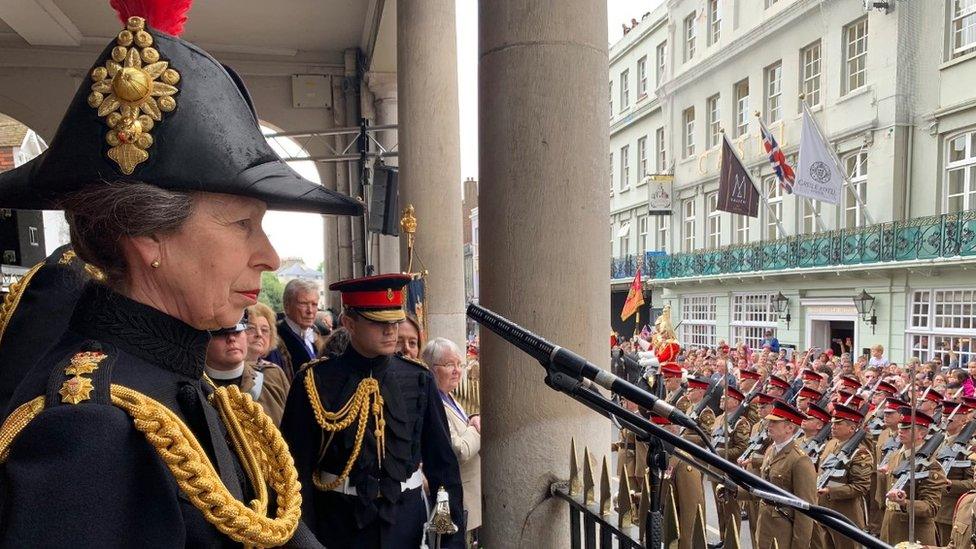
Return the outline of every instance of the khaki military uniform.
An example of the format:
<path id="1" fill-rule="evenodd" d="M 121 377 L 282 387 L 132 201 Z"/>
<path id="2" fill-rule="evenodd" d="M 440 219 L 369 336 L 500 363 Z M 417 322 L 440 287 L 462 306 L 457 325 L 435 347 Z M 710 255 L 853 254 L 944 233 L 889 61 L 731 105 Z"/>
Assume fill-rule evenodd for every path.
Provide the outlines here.
<path id="1" fill-rule="evenodd" d="M 703 476 L 700 471 L 676 457 L 672 456 L 669 461 L 662 488 L 662 498 L 665 503 L 673 493 L 677 510 L 679 539 L 678 544 L 678 549 L 692 549 L 692 542 L 698 509 L 701 508 L 704 518 L 705 506 L 705 498 L 703 486 Z M 695 436 L 694 441 L 700 441 L 699 437 Z"/>
<path id="2" fill-rule="evenodd" d="M 758 531 L 759 501 L 754 499 L 746 499 L 743 505 L 746 511 L 749 524 L 753 547 L 758 547 Z M 770 440 L 768 437 L 759 450 L 753 453 L 747 466 L 750 471 L 758 474 L 765 458 L 765 454 L 770 445 Z M 750 436 L 751 438 L 760 432 L 766 426 L 761 422 L 757 422 L 752 425 Z"/>
<path id="3" fill-rule="evenodd" d="M 976 489 L 976 480 L 974 480 L 974 467 L 970 461 L 970 465 L 961 467 L 953 467 L 947 475 L 948 486 L 943 494 L 940 506 L 935 518 L 936 525 L 939 533 L 939 539 L 943 544 L 949 539 L 953 528 L 953 512 L 960 497 L 964 494 Z M 956 437 L 952 436 L 944 443 L 946 447 L 951 447 Z M 972 459 L 968 455 L 966 459 Z"/>
<path id="4" fill-rule="evenodd" d="M 865 529 L 865 513 L 866 499 L 870 498 L 871 478 L 874 467 L 874 458 L 866 441 L 855 450 L 844 477 L 836 477 L 827 483 L 828 493 L 819 495 L 819 505 L 835 510 L 852 521 L 861 530 Z M 817 525 L 815 535 L 818 538 L 815 547 L 846 549 L 853 549 L 859 546 L 856 542 L 828 528 Z M 834 438 L 826 443 L 818 464 L 818 471 L 822 474 L 824 464 L 828 457 L 838 451 L 844 444 Z"/>
<path id="5" fill-rule="evenodd" d="M 617 444 L 618 460 L 617 475 L 619 479 L 623 477 L 625 465 L 630 480 L 631 486 L 639 490 L 643 483 L 643 479 L 647 466 L 647 458 L 648 446 L 646 442 L 638 441 L 635 434 L 627 429 L 622 429 L 620 441 Z"/>
<path id="6" fill-rule="evenodd" d="M 886 507 L 881 529 L 882 540 L 893 545 L 903 541 L 916 541 L 926 545 L 935 545 L 937 541 L 936 529 L 934 520 L 947 485 L 946 478 L 938 462 L 933 460 L 929 468 L 929 477 L 916 479 L 915 502 L 906 502 L 905 507 L 895 510 Z M 896 478 L 893 473 L 901 463 L 909 460 L 908 452 L 904 448 L 897 451 L 890 461 L 890 471 L 886 476 L 886 486 L 890 488 L 894 485 Z M 908 540 L 908 505 L 914 505 L 915 526 L 914 526 L 915 540 Z"/>
<path id="7" fill-rule="evenodd" d="M 767 450 L 760 471 L 760 477 L 810 503 L 817 501 L 816 486 L 816 472 L 812 462 L 792 440 L 780 452 L 775 452 L 775 446 L 770 446 Z M 813 531 L 813 520 L 806 515 L 776 506 L 765 501 L 760 501 L 757 531 L 758 542 L 755 547 L 766 549 L 776 546 L 780 549 L 807 549 L 811 542 Z"/>
<path id="8" fill-rule="evenodd" d="M 752 427 L 746 417 L 741 417 L 734 426 L 730 426 L 730 433 L 726 433 L 727 441 L 726 446 L 718 449 L 719 455 L 735 464 L 746 448 Z M 739 500 L 723 501 L 718 497 L 717 490 L 712 490 L 718 513 L 720 534 L 723 538 L 727 533 L 730 520 L 734 523 L 737 532 L 741 532 L 741 505 Z M 724 413 L 715 419 L 715 426 L 724 427 L 725 415 Z"/>
<path id="9" fill-rule="evenodd" d="M 886 475 L 879 472 L 878 468 L 883 457 L 882 450 L 889 440 L 897 436 L 896 431 L 884 427 L 878 437 L 877 436 L 875 458 L 875 476 L 873 484 L 873 498 L 874 504 L 869 507 L 869 511 L 868 530 L 873 533 L 880 534 L 881 526 L 884 515 L 886 504 L 886 495 L 888 488 Z"/>
<path id="10" fill-rule="evenodd" d="M 974 530 L 974 522 L 976 519 L 976 491 L 970 491 L 962 496 L 954 507 L 953 522 L 948 538 L 941 541 L 944 544 L 943 549 L 971 549 L 976 548 L 976 542 L 973 538 Z"/>

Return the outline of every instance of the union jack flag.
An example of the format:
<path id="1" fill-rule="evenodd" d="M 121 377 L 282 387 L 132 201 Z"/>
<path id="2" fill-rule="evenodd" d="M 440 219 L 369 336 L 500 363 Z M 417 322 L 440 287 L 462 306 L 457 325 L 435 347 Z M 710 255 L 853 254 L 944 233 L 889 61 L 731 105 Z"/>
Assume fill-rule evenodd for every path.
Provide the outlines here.
<path id="1" fill-rule="evenodd" d="M 792 194 L 795 177 L 792 167 L 788 164 L 784 155 L 772 134 L 760 119 L 760 127 L 764 148 L 767 153 L 770 164 L 779 181 L 780 185 L 787 194 Z"/>

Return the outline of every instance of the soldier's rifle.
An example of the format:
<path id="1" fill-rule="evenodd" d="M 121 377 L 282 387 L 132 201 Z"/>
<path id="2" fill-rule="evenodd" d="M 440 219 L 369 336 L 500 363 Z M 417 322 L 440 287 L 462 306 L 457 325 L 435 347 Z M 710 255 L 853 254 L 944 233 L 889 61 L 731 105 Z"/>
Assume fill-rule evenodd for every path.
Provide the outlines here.
<path id="1" fill-rule="evenodd" d="M 818 490 L 827 487 L 831 480 L 841 478 L 844 476 L 855 453 L 867 435 L 867 430 L 859 428 L 864 424 L 859 424 L 853 436 L 847 441 L 835 452 L 829 455 L 824 461 L 817 483 Z"/>
<path id="2" fill-rule="evenodd" d="M 951 469 L 958 467 L 968 467 L 972 465 L 972 461 L 968 459 L 970 441 L 976 433 L 976 421 L 970 421 L 959 433 L 951 445 L 947 445 L 939 451 L 937 459 L 942 467 L 943 471 L 948 475 Z"/>
<path id="3" fill-rule="evenodd" d="M 739 463 L 746 463 L 749 458 L 755 453 L 761 450 L 768 438 L 768 431 L 767 427 L 768 423 L 764 418 L 760 423 L 760 428 L 755 434 L 751 436 L 743 453 L 739 458 Z M 800 392 L 795 392 L 789 399 L 787 403 L 792 405 Z M 802 432 L 802 430 L 798 430 L 794 438 L 797 438 Z"/>
<path id="4" fill-rule="evenodd" d="M 825 446 L 831 435 L 831 424 L 828 422 L 819 430 L 815 436 L 805 442 L 801 450 L 812 459 L 816 463 Z"/>
<path id="5" fill-rule="evenodd" d="M 546 371 L 546 384 L 605 416 L 615 416 L 642 440 L 656 438 L 725 473 L 735 484 L 748 490 L 754 495 L 793 509 L 861 544 L 873 549 L 892 549 L 888 545 L 858 528 L 848 519 L 835 511 L 805 501 L 766 480 L 746 471 L 717 455 L 713 449 L 705 449 L 629 411 L 602 395 L 596 385 L 621 394 L 625 398 L 640 405 L 644 405 L 682 425 L 697 426 L 680 412 L 663 408 L 664 402 L 563 348 L 555 345 L 478 305 L 470 304 L 467 311 L 468 316 L 540 362 Z M 652 525 L 648 532 L 660 532 L 660 525 Z M 654 546 L 661 540 L 652 538 L 647 545 Z"/>
<path id="6" fill-rule="evenodd" d="M 929 474 L 929 469 L 931 462 L 931 458 L 938 448 L 941 446 L 945 439 L 944 433 L 936 432 L 915 452 L 914 467 L 907 461 L 899 464 L 898 468 L 893 473 L 896 479 L 889 491 L 898 490 L 904 491 L 910 480 L 911 474 L 914 470 L 914 475 L 915 479 L 926 478 Z"/>

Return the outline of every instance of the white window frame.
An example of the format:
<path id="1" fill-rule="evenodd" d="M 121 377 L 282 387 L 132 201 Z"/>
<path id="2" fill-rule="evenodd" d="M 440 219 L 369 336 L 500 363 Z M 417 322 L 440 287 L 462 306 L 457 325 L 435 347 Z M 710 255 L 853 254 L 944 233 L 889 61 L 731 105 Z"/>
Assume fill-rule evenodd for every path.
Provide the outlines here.
<path id="1" fill-rule="evenodd" d="M 620 111 L 622 112 L 626 110 L 630 107 L 629 98 L 629 69 L 626 69 L 620 73 Z"/>
<path id="2" fill-rule="evenodd" d="M 800 89 L 808 106 L 813 107 L 820 104 L 821 100 L 821 85 L 822 63 L 821 54 L 822 50 L 821 45 L 821 40 L 817 41 L 803 48 L 800 53 L 801 78 Z"/>
<path id="3" fill-rule="evenodd" d="M 976 0 L 966 0 L 966 2 L 960 2 L 956 0 L 949 0 L 952 7 L 950 23 L 951 57 L 954 58 L 962 56 L 976 50 Z"/>
<path id="4" fill-rule="evenodd" d="M 735 118 L 734 137 L 739 137 L 748 133 L 749 125 L 749 81 L 747 77 L 733 85 L 733 97 L 735 113 Z"/>
<path id="5" fill-rule="evenodd" d="M 668 170 L 664 127 L 660 127 L 655 131 L 656 153 L 656 172 L 660 174 L 666 173 Z"/>
<path id="6" fill-rule="evenodd" d="M 722 245 L 722 212 L 718 208 L 718 192 L 713 192 L 706 195 L 707 223 L 707 247 L 711 249 L 719 249 Z"/>
<path id="7" fill-rule="evenodd" d="M 764 225 L 763 237 L 767 240 L 775 240 L 787 237 L 780 230 L 780 224 L 776 219 L 782 220 L 783 216 L 783 210 L 784 192 L 775 174 L 770 174 L 762 178 L 763 189 L 766 194 L 767 207 L 763 209 L 765 222 Z"/>
<path id="8" fill-rule="evenodd" d="M 685 18 L 683 22 L 683 33 L 684 41 L 683 61 L 687 62 L 694 58 L 696 45 L 696 16 L 695 12 L 693 12 Z"/>
<path id="9" fill-rule="evenodd" d="M 867 84 L 866 73 L 867 66 L 868 28 L 868 18 L 865 16 L 844 27 L 844 74 L 843 83 L 845 94 L 861 89 Z"/>
<path id="10" fill-rule="evenodd" d="M 711 46 L 719 42 L 721 35 L 721 29 L 722 15 L 721 11 L 720 0 L 708 0 L 708 45 Z"/>
<path id="11" fill-rule="evenodd" d="M 623 145 L 620 150 L 620 174 L 619 189 L 624 192 L 630 188 L 630 182 L 629 175 L 630 171 L 629 164 L 629 145 Z"/>
<path id="12" fill-rule="evenodd" d="M 696 226 L 696 207 L 695 198 L 691 198 L 683 201 L 682 205 L 683 225 L 683 231 L 682 238 L 683 246 L 682 251 L 687 253 L 694 252 L 696 244 L 695 238 Z"/>
<path id="13" fill-rule="evenodd" d="M 939 356 L 944 365 L 948 365 L 948 350 L 940 349 L 940 343 L 947 343 L 951 347 L 958 343 L 968 345 L 956 349 L 960 361 L 959 366 L 965 368 L 968 361 L 976 359 L 976 287 L 940 288 L 918 289 L 909 292 L 906 313 L 906 347 L 909 351 L 909 356 L 916 356 L 925 362 Z M 939 327 L 939 322 L 947 319 L 958 326 Z"/>
<path id="14" fill-rule="evenodd" d="M 683 147 L 683 158 L 689 158 L 695 155 L 695 141 L 694 137 L 695 121 L 695 110 L 693 106 L 685 109 L 682 113 Z"/>
<path id="15" fill-rule="evenodd" d="M 782 107 L 782 62 L 778 61 L 764 69 L 765 113 L 767 123 L 772 123 L 782 119 L 783 110 Z"/>
<path id="16" fill-rule="evenodd" d="M 638 60 L 637 64 L 638 92 L 638 102 L 647 95 L 647 86 L 648 82 L 647 75 L 647 56 L 645 55 Z"/>
<path id="17" fill-rule="evenodd" d="M 734 233 L 733 238 L 735 244 L 740 245 L 748 244 L 751 239 L 751 226 L 750 217 L 739 214 L 732 214 L 733 222 L 733 229 Z"/>
<path id="18" fill-rule="evenodd" d="M 638 160 L 638 175 L 637 179 L 639 185 L 648 173 L 647 146 L 647 137 L 646 135 L 639 138 L 637 142 Z"/>
<path id="19" fill-rule="evenodd" d="M 649 231 L 648 215 L 637 215 L 638 235 L 638 247 L 637 251 L 638 255 L 642 257 L 649 249 L 648 246 L 649 241 L 648 237 Z"/>
<path id="20" fill-rule="evenodd" d="M 943 194 L 943 213 L 954 213 L 976 209 L 976 130 L 971 130 L 953 135 L 946 139 L 946 157 L 945 190 Z M 961 174 L 962 184 L 960 192 L 952 193 L 951 181 L 954 174 Z M 952 159 L 953 145 L 958 140 L 963 143 L 962 158 Z M 958 201 L 960 206 L 956 208 L 951 207 L 952 201 Z"/>
<path id="21" fill-rule="evenodd" d="M 628 230 L 624 233 L 618 237 L 618 257 L 622 258 L 626 256 L 630 253 L 629 241 L 630 243 L 630 231 L 628 227 Z M 631 220 L 627 220 L 629 221 L 622 222 L 622 224 L 629 224 Z"/>
<path id="22" fill-rule="evenodd" d="M 775 338 L 778 326 L 778 312 L 775 302 L 776 293 L 735 293 L 732 297 L 730 320 L 730 340 L 736 345 L 741 341 L 754 350 L 760 350 L 765 330 L 771 330 Z"/>
<path id="23" fill-rule="evenodd" d="M 821 212 L 821 202 L 816 200 L 806 199 L 800 200 L 802 214 L 801 225 L 803 234 L 812 235 L 819 231 L 819 227 L 817 217 Z"/>
<path id="24" fill-rule="evenodd" d="M 707 133 L 708 131 L 707 146 L 709 148 L 717 147 L 721 141 L 720 97 L 720 94 L 716 94 L 706 99 Z"/>
<path id="25" fill-rule="evenodd" d="M 716 336 L 717 296 L 713 295 L 687 295 L 681 297 L 681 306 L 682 320 L 680 324 L 680 342 L 684 348 L 713 348 L 717 345 Z"/>
<path id="26" fill-rule="evenodd" d="M 669 241 L 671 217 L 670 215 L 657 215 L 655 222 L 655 228 L 657 243 L 657 247 L 659 251 L 667 252 L 670 247 L 670 241 Z"/>
<path id="27" fill-rule="evenodd" d="M 655 53 L 656 53 L 656 87 L 659 87 L 664 80 L 666 69 L 666 61 L 667 59 L 666 54 L 667 42 L 665 41 L 657 45 Z"/>
<path id="28" fill-rule="evenodd" d="M 764 9 L 767 9 L 776 4 L 778 0 L 765 0 L 764 7 Z"/>
<path id="29" fill-rule="evenodd" d="M 848 181 L 844 186 L 843 223 L 845 228 L 861 227 L 866 223 L 864 214 L 864 210 L 867 205 L 868 161 L 867 151 L 863 150 L 844 156 L 843 165 L 848 177 Z M 861 197 L 864 207 L 860 206 L 855 196 L 855 191 Z"/>

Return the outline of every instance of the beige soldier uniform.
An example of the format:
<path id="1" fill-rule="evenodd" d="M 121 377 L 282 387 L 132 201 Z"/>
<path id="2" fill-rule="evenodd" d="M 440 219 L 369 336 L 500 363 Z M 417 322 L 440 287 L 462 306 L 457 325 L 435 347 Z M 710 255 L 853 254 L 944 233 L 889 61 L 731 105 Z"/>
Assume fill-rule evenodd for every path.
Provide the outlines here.
<path id="1" fill-rule="evenodd" d="M 726 447 L 718 449 L 719 455 L 735 464 L 746 448 L 752 427 L 746 417 L 740 417 L 735 426 L 730 426 L 730 432 L 726 435 L 728 440 Z M 734 524 L 737 532 L 741 532 L 741 506 L 739 500 L 723 501 L 713 489 L 713 494 L 718 512 L 720 536 L 725 536 L 728 531 L 728 527 L 730 519 Z M 725 419 L 725 413 L 716 418 L 715 425 L 723 427 Z"/>
<path id="2" fill-rule="evenodd" d="M 627 429 L 621 430 L 621 438 L 616 446 L 618 454 L 618 463 L 617 474 L 618 478 L 622 478 L 625 465 L 632 487 L 641 487 L 646 469 L 648 447 L 647 443 L 637 440 L 635 434 Z"/>
<path id="3" fill-rule="evenodd" d="M 252 398 L 261 405 L 267 415 L 271 417 L 276 425 L 280 424 L 290 385 L 285 373 L 278 365 L 264 360 L 260 360 L 255 363 L 245 363 L 240 385 L 241 392 L 251 394 Z"/>
<path id="4" fill-rule="evenodd" d="M 947 485 L 946 478 L 938 462 L 933 460 L 929 468 L 929 475 L 925 478 L 916 479 L 915 501 L 901 506 L 892 502 L 892 506 L 887 505 L 881 527 L 881 536 L 883 541 L 892 544 L 904 541 L 916 541 L 928 545 L 936 545 L 936 529 L 934 520 Z M 896 479 L 893 473 L 900 464 L 910 459 L 907 449 L 902 448 L 892 457 L 885 483 L 889 490 L 894 484 Z M 914 505 L 915 519 L 914 531 L 916 540 L 908 540 L 908 505 Z"/>
<path id="5" fill-rule="evenodd" d="M 795 441 L 791 441 L 777 453 L 772 445 L 767 449 L 759 475 L 765 480 L 809 502 L 816 501 L 816 471 L 810 458 L 796 445 Z M 773 505 L 764 501 L 760 501 L 758 510 L 757 543 L 753 546 L 761 548 L 770 548 L 776 546 L 780 549 L 807 549 L 811 542 L 813 530 L 813 520 L 805 515 Z"/>
<path id="6" fill-rule="evenodd" d="M 940 540 L 945 544 L 941 549 L 972 549 L 976 548 L 976 541 L 973 537 L 974 531 L 974 522 L 976 522 L 976 491 L 970 491 L 962 496 L 954 507 L 953 519 L 953 523 L 947 539 Z"/>
<path id="7" fill-rule="evenodd" d="M 692 549 L 692 542 L 698 508 L 702 509 L 703 517 L 705 510 L 705 498 L 703 486 L 703 477 L 700 471 L 676 457 L 672 456 L 669 461 L 662 490 L 662 498 L 666 503 L 673 492 L 677 509 L 679 534 L 678 549 Z M 700 441 L 700 437 L 694 436 L 696 442 Z"/>
<path id="8" fill-rule="evenodd" d="M 873 491 L 871 497 L 873 504 L 869 506 L 868 530 L 873 533 L 879 533 L 885 509 L 885 496 L 887 492 L 887 485 L 885 476 L 878 471 L 883 455 L 882 450 L 889 440 L 897 436 L 895 431 L 887 428 L 883 428 L 877 438 L 875 445 L 875 463 L 873 483 L 872 482 Z"/>
<path id="9" fill-rule="evenodd" d="M 960 497 L 964 494 L 976 489 L 976 480 L 974 480 L 974 466 L 969 455 L 970 464 L 962 467 L 953 467 L 947 475 L 948 485 L 942 496 L 941 503 L 935 518 L 936 525 L 939 533 L 939 540 L 944 543 L 950 536 L 953 529 L 953 512 Z M 946 447 L 950 447 L 955 441 L 955 435 L 945 442 Z"/>
<path id="10" fill-rule="evenodd" d="M 746 511 L 749 524 L 753 547 L 758 547 L 758 533 L 759 501 L 754 499 L 746 499 L 743 504 Z M 752 454 L 748 467 L 750 471 L 758 474 L 761 469 L 765 456 L 765 454 L 770 445 L 770 441 L 768 437 L 759 450 Z M 758 434 L 766 426 L 761 421 L 753 424 L 750 434 L 750 439 Z"/>
<path id="11" fill-rule="evenodd" d="M 852 521 L 861 530 L 865 529 L 865 501 L 870 496 L 871 478 L 874 467 L 874 459 L 867 443 L 865 441 L 855 450 L 844 476 L 833 479 L 827 484 L 828 493 L 819 495 L 819 505 L 835 510 Z M 859 546 L 857 543 L 831 529 L 817 525 L 817 534 L 819 538 L 818 547 L 845 549 L 853 549 Z M 821 473 L 827 457 L 838 451 L 843 444 L 838 439 L 831 439 L 826 444 L 819 460 L 818 469 Z"/>

